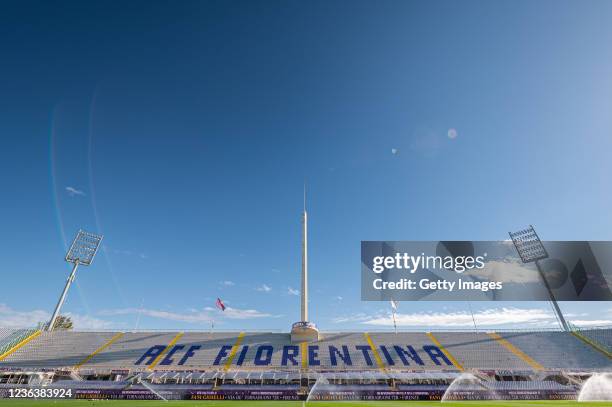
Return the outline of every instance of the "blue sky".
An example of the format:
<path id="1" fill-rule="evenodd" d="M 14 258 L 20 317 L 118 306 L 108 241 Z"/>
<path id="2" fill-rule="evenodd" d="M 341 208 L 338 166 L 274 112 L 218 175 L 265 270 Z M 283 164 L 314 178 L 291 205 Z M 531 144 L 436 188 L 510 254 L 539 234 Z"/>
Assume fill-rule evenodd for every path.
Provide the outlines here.
<path id="1" fill-rule="evenodd" d="M 612 240 L 610 176 L 612 143 L 612 27 L 609 23 L 611 2 L 528 1 L 350 1 L 53 2 L 4 2 L 0 14 L 0 185 L 2 189 L 2 287 L 0 325 L 24 325 L 46 318 L 53 308 L 70 268 L 63 260 L 64 249 L 79 228 L 105 234 L 104 247 L 91 267 L 82 269 L 64 308 L 82 328 L 208 329 L 213 318 L 218 329 L 286 329 L 299 317 L 300 215 L 303 183 L 307 181 L 310 235 L 311 319 L 325 330 L 390 328 L 388 304 L 360 302 L 359 256 L 360 240 L 505 240 L 508 232 L 532 223 L 546 240 Z M 471 303 L 479 325 L 497 327 L 501 315 L 509 326 L 549 326 L 553 321 L 547 303 Z M 471 325 L 468 303 L 401 303 L 399 320 L 407 327 Z M 612 323 L 612 304 L 564 303 L 562 307 L 572 320 L 588 324 Z M 223 314 L 211 309 L 218 295 L 232 310 Z"/>

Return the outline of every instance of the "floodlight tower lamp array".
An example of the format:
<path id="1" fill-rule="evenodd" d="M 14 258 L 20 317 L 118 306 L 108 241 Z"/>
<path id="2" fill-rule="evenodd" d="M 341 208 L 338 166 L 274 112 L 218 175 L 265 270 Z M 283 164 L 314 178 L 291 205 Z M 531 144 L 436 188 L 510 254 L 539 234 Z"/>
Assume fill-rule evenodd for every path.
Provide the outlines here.
<path id="1" fill-rule="evenodd" d="M 569 327 L 556 300 L 552 290 L 539 263 L 539 261 L 549 257 L 548 253 L 532 225 L 527 228 L 516 232 L 509 232 L 510 237 L 523 263 L 529 263 L 534 262 L 547 291 L 555 313 L 556 317 L 564 331 L 569 331 Z"/>
<path id="2" fill-rule="evenodd" d="M 68 251 L 65 257 L 65 261 L 73 264 L 72 270 L 66 282 L 65 286 L 52 315 L 52 317 L 47 326 L 47 331 L 52 331 L 66 298 L 69 289 L 76 277 L 76 273 L 79 265 L 88 266 L 92 263 L 101 243 L 103 236 L 79 230 Z"/>

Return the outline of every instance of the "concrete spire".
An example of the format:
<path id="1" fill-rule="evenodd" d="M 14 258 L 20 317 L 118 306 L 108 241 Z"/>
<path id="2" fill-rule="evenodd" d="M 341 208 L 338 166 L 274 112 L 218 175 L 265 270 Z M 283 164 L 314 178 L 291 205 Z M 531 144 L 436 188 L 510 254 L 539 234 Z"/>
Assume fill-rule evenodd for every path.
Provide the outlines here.
<path id="1" fill-rule="evenodd" d="M 316 325 L 308 320 L 308 234 L 307 229 L 308 221 L 306 207 L 306 188 L 304 184 L 304 206 L 302 216 L 302 244 L 301 297 L 301 320 L 293 324 L 291 330 L 291 342 L 296 343 L 311 342 L 318 341 L 319 337 L 319 333 Z"/>
<path id="2" fill-rule="evenodd" d="M 301 321 L 308 321 L 308 261 L 307 232 L 307 223 L 306 200 L 306 188 L 304 184 L 304 205 L 302 217 L 302 265 L 301 298 Z"/>

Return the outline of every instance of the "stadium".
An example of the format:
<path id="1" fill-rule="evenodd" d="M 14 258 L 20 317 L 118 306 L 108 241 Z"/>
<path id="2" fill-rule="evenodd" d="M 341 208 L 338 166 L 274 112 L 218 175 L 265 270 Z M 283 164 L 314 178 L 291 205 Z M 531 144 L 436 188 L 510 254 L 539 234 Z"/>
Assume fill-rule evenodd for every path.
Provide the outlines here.
<path id="1" fill-rule="evenodd" d="M 272 407 L 612 407 L 612 0 L 0 0 L 0 407 L 132 407 L 137 406 Z"/>
<path id="2" fill-rule="evenodd" d="M 289 334 L 257 332 L 226 333 L 164 332 L 73 332 L 3 331 L 3 350 L 11 343 L 19 342 L 2 355 L 0 379 L 4 398 L 8 389 L 72 389 L 73 397 L 79 399 L 260 400 L 441 400 L 446 396 L 446 400 L 576 400 L 584 382 L 610 370 L 610 346 L 612 342 L 612 328 L 569 333 L 559 332 L 461 332 L 386 333 L 364 332 L 323 333 L 316 343 L 293 343 Z"/>
<path id="3" fill-rule="evenodd" d="M 90 332 L 53 329 L 78 266 L 91 264 L 103 237 L 80 231 L 66 256 L 66 260 L 75 264 L 51 320 L 37 329 L 2 330 L 0 335 L 0 398 L 68 398 L 90 400 L 305 401 L 311 402 L 328 401 L 437 401 L 441 402 L 482 401 L 490 402 L 535 400 L 560 401 L 595 401 L 612 399 L 612 328 L 527 331 L 485 331 L 371 332 L 320 332 L 308 318 L 308 254 L 307 213 L 304 207 L 302 219 L 301 319 L 286 333 L 265 332 L 113 331 Z M 218 299 L 218 305 L 224 309 L 225 305 Z"/>

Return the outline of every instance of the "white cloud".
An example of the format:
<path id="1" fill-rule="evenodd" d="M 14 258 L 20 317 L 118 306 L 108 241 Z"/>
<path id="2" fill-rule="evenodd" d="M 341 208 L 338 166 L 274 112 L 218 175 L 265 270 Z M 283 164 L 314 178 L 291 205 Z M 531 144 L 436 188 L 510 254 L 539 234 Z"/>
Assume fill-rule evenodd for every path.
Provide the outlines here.
<path id="1" fill-rule="evenodd" d="M 71 186 L 66 186 L 65 189 L 69 195 L 69 196 L 73 197 L 74 196 L 83 196 L 87 195 L 81 190 L 79 190 Z"/>
<path id="2" fill-rule="evenodd" d="M 603 326 L 607 326 L 612 325 L 612 319 L 600 319 L 598 320 L 570 320 L 572 321 L 570 322 L 579 327 L 590 327 Z"/>
<path id="3" fill-rule="evenodd" d="M 269 292 L 273 289 L 271 287 L 265 284 L 263 284 L 255 289 L 258 291 L 263 292 Z"/>
<path id="4" fill-rule="evenodd" d="M 233 286 L 236 284 L 232 281 L 226 280 L 225 281 L 221 281 L 220 284 L 223 286 L 228 287 Z"/>
<path id="5" fill-rule="evenodd" d="M 16 311 L 4 304 L 0 304 L 0 326 L 7 328 L 19 328 L 34 327 L 40 322 L 45 322 L 49 320 L 51 316 L 48 312 L 43 310 L 23 311 Z"/>
<path id="6" fill-rule="evenodd" d="M 0 304 L 0 327 L 7 328 L 23 328 L 34 327 L 41 322 L 47 322 L 51 319 L 51 314 L 44 310 L 20 311 L 15 310 L 5 304 Z M 76 314 L 68 312 L 64 314 L 72 319 L 75 329 L 111 329 L 118 326 L 112 322 L 85 315 Z"/>
<path id="7" fill-rule="evenodd" d="M 128 256 L 137 255 L 140 259 L 144 259 L 142 260 L 148 259 L 148 255 L 145 253 L 139 252 L 141 253 L 137 253 L 131 250 L 127 250 L 119 249 L 112 248 L 112 249 L 105 245 L 106 246 L 103 246 L 105 251 L 109 251 L 114 254 L 124 256 Z"/>
<path id="8" fill-rule="evenodd" d="M 490 281 L 503 281 L 509 283 L 520 283 L 524 284 L 531 283 L 541 283 L 541 279 L 539 274 L 535 268 L 527 266 L 516 259 L 505 259 L 503 260 L 491 260 L 486 262 L 486 267 L 483 269 L 473 269 L 464 273 L 467 276 L 472 276 Z"/>
<path id="9" fill-rule="evenodd" d="M 72 319 L 75 329 L 109 329 L 118 328 L 121 326 L 113 322 L 104 320 L 89 316 L 85 315 L 74 314 L 69 312 L 65 314 Z"/>
<path id="10" fill-rule="evenodd" d="M 477 312 L 473 315 L 478 327 L 512 325 L 521 325 L 556 326 L 554 315 L 542 309 L 531 309 L 505 308 L 493 308 Z M 407 327 L 472 327 L 474 322 L 470 313 L 466 311 L 457 311 L 455 312 L 424 312 L 403 314 L 397 312 L 396 317 L 397 325 Z M 393 326 L 392 314 L 382 312 L 376 315 L 370 315 L 361 313 L 334 319 L 336 323 L 356 322 L 364 325 L 385 326 Z"/>
<path id="11" fill-rule="evenodd" d="M 275 318 L 280 316 L 278 315 L 274 315 L 266 313 L 261 312 L 253 309 L 238 309 L 227 307 L 223 314 L 226 317 L 230 319 L 249 319 L 271 317 Z"/>
<path id="12" fill-rule="evenodd" d="M 341 296 L 337 296 L 334 298 L 338 301 L 342 301 L 343 299 L 343 297 Z"/>
<path id="13" fill-rule="evenodd" d="M 154 309 L 138 308 L 129 308 L 104 310 L 99 313 L 102 315 L 112 316 L 121 315 L 133 315 L 140 314 L 154 318 L 191 323 L 205 323 L 214 320 L 218 320 L 220 315 L 224 318 L 241 320 L 271 317 L 276 317 L 278 316 L 251 309 L 238 309 L 230 307 L 226 307 L 225 311 L 221 311 L 211 307 L 206 307 L 202 310 L 188 309 L 187 312 L 181 313 Z"/>
<path id="14" fill-rule="evenodd" d="M 197 311 L 193 312 L 191 310 L 187 313 L 178 313 L 153 309 L 126 308 L 122 309 L 118 309 L 104 310 L 99 313 L 102 315 L 113 316 L 139 314 L 155 318 L 184 322 L 195 323 L 208 322 L 214 319 L 212 317 L 208 312 Z"/>
<path id="15" fill-rule="evenodd" d="M 374 318 L 374 317 L 375 316 L 361 312 L 359 313 L 333 318 L 333 322 L 336 323 L 363 323 Z"/>
<path id="16" fill-rule="evenodd" d="M 298 296 L 300 295 L 300 291 L 291 287 L 288 287 L 288 294 L 291 295 Z"/>

